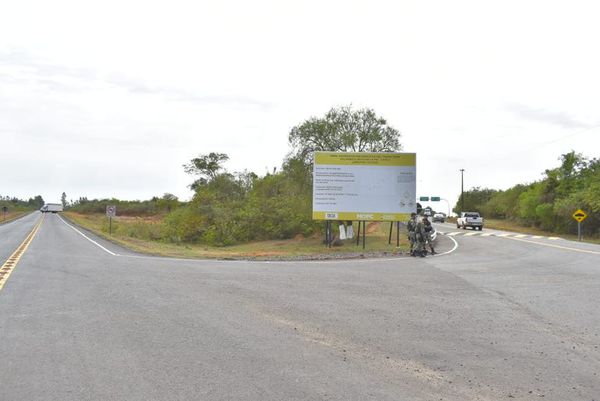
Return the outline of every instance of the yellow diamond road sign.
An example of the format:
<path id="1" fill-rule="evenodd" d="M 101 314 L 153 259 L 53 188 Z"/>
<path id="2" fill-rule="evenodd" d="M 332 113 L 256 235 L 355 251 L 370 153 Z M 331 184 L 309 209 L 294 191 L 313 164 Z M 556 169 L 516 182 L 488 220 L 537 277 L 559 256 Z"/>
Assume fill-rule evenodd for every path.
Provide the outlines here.
<path id="1" fill-rule="evenodd" d="M 576 221 L 581 222 L 587 218 L 587 214 L 582 210 L 580 209 L 576 211 L 572 216 Z"/>

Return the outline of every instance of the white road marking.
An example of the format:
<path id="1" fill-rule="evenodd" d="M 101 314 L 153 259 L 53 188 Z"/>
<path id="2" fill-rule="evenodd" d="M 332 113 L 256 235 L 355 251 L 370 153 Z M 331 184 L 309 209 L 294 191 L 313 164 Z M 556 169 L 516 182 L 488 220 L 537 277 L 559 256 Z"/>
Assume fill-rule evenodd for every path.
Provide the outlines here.
<path id="1" fill-rule="evenodd" d="M 541 239 L 545 237 L 537 235 L 535 236 L 530 237 L 533 239 Z"/>
<path id="2" fill-rule="evenodd" d="M 505 233 L 503 234 L 496 234 L 496 236 L 501 237 L 507 237 L 511 236 L 511 234 Z"/>
<path id="3" fill-rule="evenodd" d="M 520 234 L 518 235 L 513 236 L 516 238 L 524 238 L 528 237 L 528 235 Z"/>
<path id="4" fill-rule="evenodd" d="M 496 235 L 492 233 L 483 233 L 485 234 L 481 234 L 481 236 L 486 237 Z"/>
<path id="5" fill-rule="evenodd" d="M 534 241 L 528 240 L 512 237 L 506 237 L 506 238 L 511 240 L 524 242 L 538 245 L 543 246 L 566 250 L 578 252 L 582 253 L 586 253 L 600 255 L 600 251 L 594 251 L 575 248 L 545 243 L 536 242 Z M 559 239 L 559 238 L 554 237 L 554 238 Z"/>
<path id="6" fill-rule="evenodd" d="M 446 255 L 451 253 L 455 251 L 458 247 L 458 243 L 454 238 L 450 236 L 449 238 L 454 242 L 454 247 L 450 250 L 446 252 L 439 254 L 433 255 L 433 257 Z"/>
<path id="7" fill-rule="evenodd" d="M 462 233 L 460 232 L 450 232 L 452 233 L 447 233 L 446 236 L 454 236 Z"/>
<path id="8" fill-rule="evenodd" d="M 549 240 L 558 240 L 561 238 L 557 237 L 548 237 Z"/>
<path id="9" fill-rule="evenodd" d="M 69 224 L 63 219 L 58 215 L 56 216 L 66 225 L 75 231 L 86 239 L 100 248 L 106 252 L 114 256 L 121 256 L 109 250 L 90 238 L 83 233 L 81 231 Z"/>
<path id="10" fill-rule="evenodd" d="M 472 232 L 468 233 L 465 233 L 464 236 L 474 236 L 480 234 L 477 232 Z"/>

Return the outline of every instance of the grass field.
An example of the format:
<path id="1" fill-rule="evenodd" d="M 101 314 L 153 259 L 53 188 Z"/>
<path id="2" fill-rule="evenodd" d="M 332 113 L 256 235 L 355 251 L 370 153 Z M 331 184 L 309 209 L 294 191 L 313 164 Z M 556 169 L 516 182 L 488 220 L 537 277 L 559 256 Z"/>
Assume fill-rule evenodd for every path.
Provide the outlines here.
<path id="1" fill-rule="evenodd" d="M 151 238 L 158 238 L 161 227 L 161 219 L 155 216 L 150 218 L 117 217 L 113 222 L 113 235 L 108 234 L 108 219 L 102 214 L 87 215 L 65 212 L 64 216 L 73 222 L 109 240 L 138 252 L 165 256 L 193 258 L 258 259 L 284 259 L 295 258 L 312 259 L 344 257 L 359 257 L 363 255 L 386 255 L 397 254 L 408 251 L 408 244 L 405 233 L 401 231 L 399 248 L 396 247 L 396 234 L 394 230 L 392 244 L 388 245 L 389 223 L 371 223 L 367 225 L 366 248 L 362 250 L 362 244 L 356 247 L 356 239 L 343 241 L 341 246 L 327 248 L 323 243 L 323 239 L 321 235 L 306 238 L 299 236 L 293 239 L 265 241 L 222 247 L 214 247 L 197 244 L 174 244 Z M 355 222 L 355 233 L 357 225 Z"/>

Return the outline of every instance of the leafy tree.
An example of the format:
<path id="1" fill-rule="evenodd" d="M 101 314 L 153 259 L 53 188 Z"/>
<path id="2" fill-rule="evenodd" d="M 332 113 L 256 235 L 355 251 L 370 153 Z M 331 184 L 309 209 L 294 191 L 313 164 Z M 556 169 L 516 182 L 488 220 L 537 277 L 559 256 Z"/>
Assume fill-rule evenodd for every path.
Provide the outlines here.
<path id="1" fill-rule="evenodd" d="M 216 177 L 223 168 L 222 164 L 230 159 L 226 154 L 211 152 L 211 153 L 203 155 L 193 159 L 188 163 L 183 165 L 185 172 L 194 175 L 198 175 L 201 177 L 195 181 L 190 186 L 191 189 L 195 190 L 199 187 L 205 185 Z"/>
<path id="2" fill-rule="evenodd" d="M 458 201 L 453 210 L 455 213 L 459 214 L 460 212 L 473 211 L 478 211 L 484 214 L 485 205 L 492 197 L 497 191 L 492 189 L 476 187 L 468 191 L 466 191 L 459 197 Z M 464 206 L 465 210 L 461 210 L 463 195 L 464 197 Z"/>
<path id="3" fill-rule="evenodd" d="M 164 210 L 168 213 L 170 212 L 179 206 L 179 202 L 178 197 L 174 195 L 169 193 L 165 193 L 161 198 L 154 197 L 152 200 L 156 202 L 159 209 Z"/>
<path id="4" fill-rule="evenodd" d="M 305 121 L 291 130 L 288 139 L 292 149 L 289 158 L 295 158 L 301 160 L 306 164 L 311 164 L 313 151 L 366 152 L 391 152 L 401 150 L 401 145 L 399 141 L 400 135 L 399 131 L 389 126 L 384 118 L 377 116 L 373 110 L 367 108 L 355 110 L 350 105 L 329 110 L 322 118 L 313 117 Z"/>
<path id="5" fill-rule="evenodd" d="M 67 206 L 67 196 L 65 192 L 63 192 L 61 196 L 61 201 L 63 208 L 66 208 Z"/>
<path id="6" fill-rule="evenodd" d="M 45 203 L 45 202 L 41 195 L 38 195 L 34 197 L 34 203 L 37 208 L 41 208 Z"/>

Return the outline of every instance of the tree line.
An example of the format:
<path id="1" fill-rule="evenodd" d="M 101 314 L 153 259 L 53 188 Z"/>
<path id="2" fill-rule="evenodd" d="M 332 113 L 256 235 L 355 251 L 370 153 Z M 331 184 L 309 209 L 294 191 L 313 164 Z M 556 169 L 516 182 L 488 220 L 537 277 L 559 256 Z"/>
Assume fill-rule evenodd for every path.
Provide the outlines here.
<path id="1" fill-rule="evenodd" d="M 510 220 L 522 225 L 536 227 L 541 229 L 558 233 L 575 233 L 577 229 L 577 222 L 572 218 L 572 214 L 579 209 L 583 210 L 589 215 L 582 227 L 586 236 L 600 237 L 600 159 L 594 158 L 590 159 L 572 151 L 560 156 L 560 167 L 546 170 L 541 180 L 528 184 L 518 184 L 506 190 L 498 190 L 483 188 L 474 188 L 466 192 L 460 197 L 453 211 L 459 214 L 464 195 L 465 211 L 479 211 L 484 217 Z"/>
<path id="2" fill-rule="evenodd" d="M 90 200 L 82 198 L 67 205 L 71 210 L 81 213 L 104 213 L 107 205 L 116 205 L 118 216 L 162 216 L 146 226 L 140 220 L 123 232 L 130 236 L 179 243 L 201 243 L 211 245 L 227 245 L 249 241 L 292 238 L 298 235 L 309 236 L 321 231 L 322 225 L 312 219 L 312 156 L 315 151 L 368 152 L 393 152 L 401 150 L 400 133 L 370 109 L 354 109 L 351 105 L 338 108 L 333 108 L 322 117 L 311 117 L 290 130 L 288 137 L 290 149 L 280 168 L 261 176 L 251 172 L 229 172 L 223 166 L 229 159 L 228 154 L 213 152 L 199 155 L 183 165 L 183 169 L 195 178 L 189 186 L 195 193 L 189 202 L 181 202 L 174 195 L 168 194 L 145 201 L 123 201 L 115 199 Z M 574 211 L 581 208 L 590 214 L 584 225 L 585 234 L 599 236 L 600 217 L 600 161 L 571 152 L 560 156 L 561 166 L 544 172 L 544 179 L 528 184 L 520 184 L 506 190 L 474 188 L 464 193 L 465 210 L 480 211 L 484 217 L 510 220 L 523 225 L 561 233 L 574 232 L 577 223 L 570 217 Z M 460 197 L 454 211 L 458 213 L 463 199 Z M 67 196 L 63 193 L 63 204 Z"/>
<path id="3" fill-rule="evenodd" d="M 4 196 L 0 195 L 0 209 L 5 207 L 9 210 L 17 211 L 21 211 L 32 210 L 41 208 L 44 204 L 44 200 L 40 194 L 34 197 L 24 200 L 18 198 L 13 196 Z"/>

